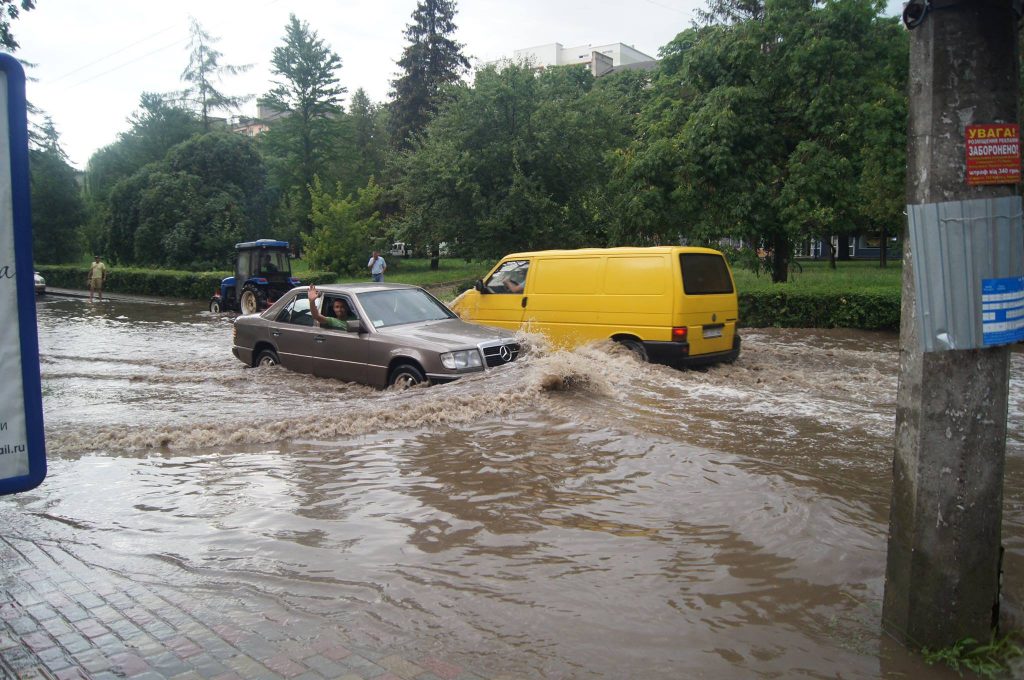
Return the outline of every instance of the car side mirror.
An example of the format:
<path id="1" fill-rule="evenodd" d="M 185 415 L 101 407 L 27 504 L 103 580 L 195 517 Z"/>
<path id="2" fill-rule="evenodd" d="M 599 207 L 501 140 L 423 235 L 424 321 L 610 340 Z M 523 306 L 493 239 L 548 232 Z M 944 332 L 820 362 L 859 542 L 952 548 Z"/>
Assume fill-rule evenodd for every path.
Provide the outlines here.
<path id="1" fill-rule="evenodd" d="M 483 294 L 486 294 L 492 292 L 483 283 L 482 279 L 478 279 L 474 284 L 474 289 Z"/>
<path id="2" fill-rule="evenodd" d="M 357 320 L 347 320 L 346 323 L 346 331 L 350 333 L 363 333 L 363 327 L 361 321 Z"/>

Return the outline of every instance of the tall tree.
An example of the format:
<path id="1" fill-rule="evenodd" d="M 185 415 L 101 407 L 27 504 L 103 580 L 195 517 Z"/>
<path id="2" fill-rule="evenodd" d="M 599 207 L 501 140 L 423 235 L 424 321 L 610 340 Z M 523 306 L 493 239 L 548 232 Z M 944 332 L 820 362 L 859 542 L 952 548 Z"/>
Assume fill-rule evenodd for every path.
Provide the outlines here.
<path id="1" fill-rule="evenodd" d="M 622 99 L 594 89 L 594 79 L 584 67 L 560 67 L 546 70 L 538 76 L 529 65 L 513 65 L 499 70 L 490 66 L 477 72 L 473 87 L 459 87 L 456 98 L 444 107 L 428 127 L 421 144 L 405 155 L 401 190 L 404 202 L 407 240 L 420 243 L 455 243 L 459 255 L 492 258 L 516 250 L 603 245 L 608 237 L 599 210 L 613 151 L 627 143 L 628 111 L 616 106 Z"/>
<path id="2" fill-rule="evenodd" d="M 44 134 L 29 152 L 34 257 L 38 262 L 55 263 L 76 261 L 80 254 L 80 241 L 78 237 L 78 230 L 84 218 L 84 207 L 77 180 L 77 172 L 68 164 L 66 155 L 60 145 L 58 133 L 48 116 L 42 126 Z"/>
<path id="3" fill-rule="evenodd" d="M 242 136 L 224 132 L 214 132 L 193 138 L 171 149 L 162 161 L 149 164 L 114 186 L 107 203 L 108 254 L 117 262 L 189 268 L 222 268 L 235 242 L 256 237 L 267 222 L 265 168 L 251 140 Z"/>
<path id="4" fill-rule="evenodd" d="M 35 0 L 4 0 L 0 0 L 0 45 L 13 52 L 19 47 L 19 43 L 15 39 L 10 29 L 11 22 L 19 17 L 21 11 L 28 11 L 35 8 Z"/>
<path id="5" fill-rule="evenodd" d="M 112 253 L 116 249 L 127 248 L 123 261 L 130 261 L 131 245 L 108 243 L 105 239 L 112 234 L 107 226 L 111 219 L 109 199 L 114 186 L 136 173 L 145 165 L 161 161 L 172 147 L 200 133 L 203 126 L 191 111 L 169 102 L 161 95 L 145 92 L 141 97 L 139 108 L 128 120 L 131 128 L 119 135 L 117 141 L 95 152 L 89 159 L 84 176 L 84 193 L 87 209 L 87 217 L 84 232 L 86 244 L 91 251 Z"/>
<path id="6" fill-rule="evenodd" d="M 647 223 L 688 225 L 684 235 L 697 240 L 732 236 L 771 251 L 770 271 L 774 281 L 786 281 L 794 243 L 803 238 L 847 233 L 865 227 L 866 215 L 856 195 L 872 143 L 884 143 L 884 136 L 865 134 L 872 121 L 885 120 L 864 104 L 881 91 L 879 84 L 893 75 L 893 60 L 907 52 L 895 20 L 880 17 L 884 4 L 875 0 L 835 0 L 820 4 L 811 0 L 765 2 L 761 18 L 735 18 L 736 23 L 715 24 L 685 31 L 662 50 L 661 76 L 655 81 L 655 93 L 644 115 L 647 132 L 623 158 L 640 211 L 654 210 Z M 899 187 L 899 179 L 876 177 L 864 187 Z M 870 173 L 895 173 L 898 164 L 874 164 Z M 711 4 L 741 8 L 756 4 L 736 1 Z"/>
<path id="7" fill-rule="evenodd" d="M 407 26 L 405 36 L 409 42 L 398 62 L 402 72 L 392 83 L 393 88 L 390 124 L 392 144 L 398 148 L 408 148 L 438 109 L 443 100 L 445 88 L 460 81 L 461 77 L 469 68 L 469 62 L 462 52 L 463 45 L 450 38 L 457 28 L 454 22 L 456 11 L 455 0 L 419 0 L 412 15 L 413 23 Z"/>
<path id="8" fill-rule="evenodd" d="M 181 99 L 198 112 L 203 125 L 203 130 L 208 132 L 210 128 L 210 112 L 218 110 L 236 110 L 242 104 L 251 99 L 252 95 L 234 96 L 225 94 L 215 85 L 215 81 L 219 81 L 226 75 L 236 75 L 249 70 L 253 65 L 223 65 L 219 63 L 223 54 L 212 46 L 221 39 L 210 36 L 201 26 L 195 18 L 191 18 L 190 29 L 191 33 L 189 63 L 181 75 L 181 79 L 189 84 L 181 94 Z"/>
<path id="9" fill-rule="evenodd" d="M 336 131 L 335 119 L 341 115 L 343 96 L 348 90 L 339 84 L 337 72 L 341 67 L 341 60 L 306 22 L 300 22 L 293 13 L 286 28 L 284 44 L 274 49 L 272 59 L 272 73 L 276 76 L 275 87 L 259 101 L 282 116 L 267 134 L 266 144 L 278 159 L 276 177 L 283 184 L 279 188 L 284 196 L 294 196 L 295 202 L 291 214 L 298 224 L 298 233 L 309 234 L 313 227 L 311 190 L 314 180 L 329 158 Z"/>

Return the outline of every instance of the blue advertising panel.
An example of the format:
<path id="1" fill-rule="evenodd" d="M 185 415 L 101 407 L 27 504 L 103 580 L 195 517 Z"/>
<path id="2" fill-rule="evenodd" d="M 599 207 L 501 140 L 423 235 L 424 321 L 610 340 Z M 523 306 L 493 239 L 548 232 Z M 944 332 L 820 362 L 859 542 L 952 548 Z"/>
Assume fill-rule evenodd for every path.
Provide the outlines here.
<path id="1" fill-rule="evenodd" d="M 986 279 L 982 280 L 983 325 L 984 345 L 987 347 L 1014 343 L 1024 341 L 1024 276 L 1014 278 Z"/>
<path id="2" fill-rule="evenodd" d="M 45 477 L 46 465 L 34 284 L 28 155 L 27 115 L 24 72 L 18 61 L 9 55 L 0 53 L 0 317 L 3 321 L 0 325 L 0 495 L 29 490 L 39 485 Z"/>

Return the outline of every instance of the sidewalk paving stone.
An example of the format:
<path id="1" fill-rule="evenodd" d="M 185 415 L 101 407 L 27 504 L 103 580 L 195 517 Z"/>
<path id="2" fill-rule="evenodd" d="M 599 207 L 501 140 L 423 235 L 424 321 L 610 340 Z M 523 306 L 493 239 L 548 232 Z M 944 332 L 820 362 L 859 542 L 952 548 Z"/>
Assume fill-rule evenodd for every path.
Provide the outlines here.
<path id="1" fill-rule="evenodd" d="M 265 609 L 256 602 L 175 588 L 170 584 L 134 581 L 83 563 L 60 546 L 0 536 L 0 678 L 59 680 L 483 680 L 455 665 L 433 656 L 416 659 L 390 648 L 365 649 L 313 614 L 271 607 Z"/>

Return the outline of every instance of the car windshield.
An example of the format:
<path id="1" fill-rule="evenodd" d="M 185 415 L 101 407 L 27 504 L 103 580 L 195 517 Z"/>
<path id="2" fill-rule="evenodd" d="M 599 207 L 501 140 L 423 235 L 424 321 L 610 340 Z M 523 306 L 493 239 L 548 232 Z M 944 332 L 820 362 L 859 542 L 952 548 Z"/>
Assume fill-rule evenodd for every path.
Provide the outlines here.
<path id="1" fill-rule="evenodd" d="M 362 306 L 374 327 L 379 328 L 404 324 L 448 319 L 455 317 L 446 307 L 424 291 L 419 289 L 395 289 L 363 293 L 358 296 Z"/>

